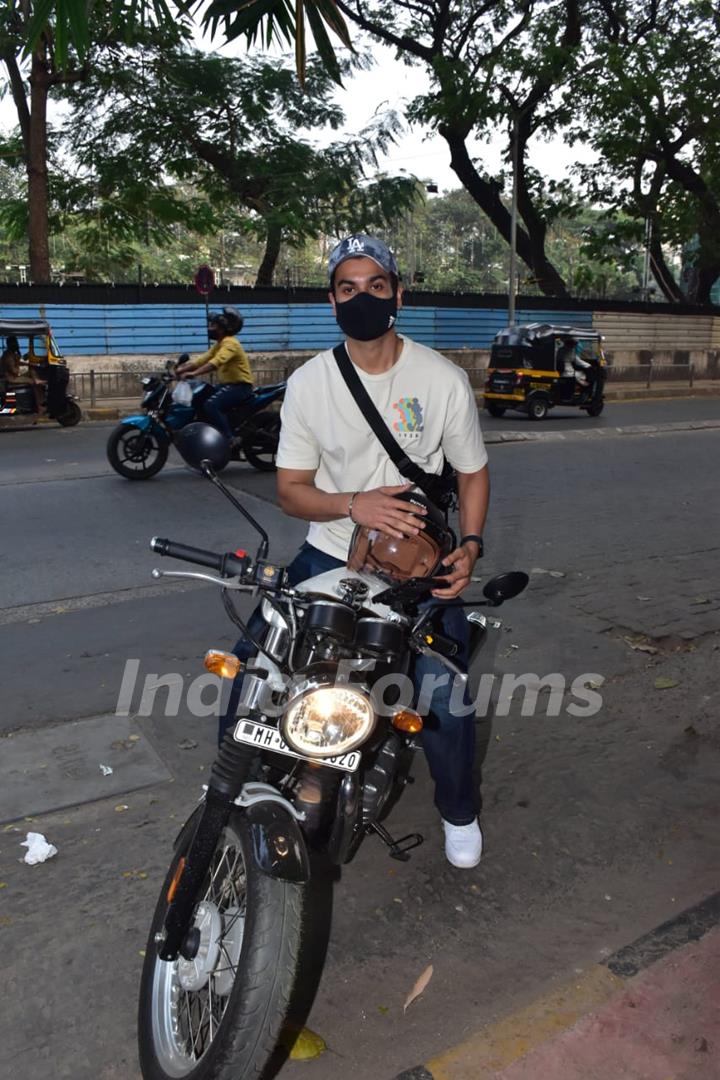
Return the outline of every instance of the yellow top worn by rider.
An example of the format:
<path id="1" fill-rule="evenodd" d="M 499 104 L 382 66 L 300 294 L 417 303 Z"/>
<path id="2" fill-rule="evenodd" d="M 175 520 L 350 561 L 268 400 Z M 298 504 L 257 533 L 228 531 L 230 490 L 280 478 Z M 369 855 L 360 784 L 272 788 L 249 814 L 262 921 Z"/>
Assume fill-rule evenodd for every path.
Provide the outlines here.
<path id="1" fill-rule="evenodd" d="M 248 357 L 236 336 L 242 328 L 244 319 L 234 307 L 224 307 L 221 313 L 212 313 L 208 323 L 208 336 L 214 343 L 205 353 L 178 366 L 176 372 L 179 378 L 184 379 L 216 371 L 219 383 L 218 388 L 203 405 L 203 411 L 210 423 L 231 441 L 233 436 L 226 414 L 246 400 L 253 391 L 253 379 Z"/>

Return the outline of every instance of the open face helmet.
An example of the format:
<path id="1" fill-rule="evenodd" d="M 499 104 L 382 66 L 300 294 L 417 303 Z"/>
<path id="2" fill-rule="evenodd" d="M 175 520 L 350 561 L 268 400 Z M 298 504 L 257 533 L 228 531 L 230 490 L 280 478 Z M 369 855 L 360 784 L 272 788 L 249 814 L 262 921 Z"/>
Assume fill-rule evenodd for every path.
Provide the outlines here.
<path id="1" fill-rule="evenodd" d="M 411 491 L 402 493 L 394 497 L 428 511 L 423 517 L 425 527 L 417 535 L 411 534 L 398 538 L 365 526 L 356 526 L 350 545 L 347 565 L 350 570 L 375 573 L 386 580 L 393 582 L 433 576 L 439 569 L 444 559 L 455 547 L 455 537 L 438 508 L 423 495 Z"/>

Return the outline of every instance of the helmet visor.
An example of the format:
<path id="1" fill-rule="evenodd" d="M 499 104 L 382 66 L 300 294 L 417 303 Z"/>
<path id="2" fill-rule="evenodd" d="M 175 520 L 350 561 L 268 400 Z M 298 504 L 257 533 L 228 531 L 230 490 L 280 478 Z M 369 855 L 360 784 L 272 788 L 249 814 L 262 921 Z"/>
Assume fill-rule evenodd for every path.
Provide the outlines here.
<path id="1" fill-rule="evenodd" d="M 373 572 L 397 581 L 417 577 L 429 577 L 434 573 L 447 553 L 434 537 L 424 531 L 416 535 L 397 538 L 361 525 L 355 531 L 350 547 L 347 568 L 360 572 Z"/>

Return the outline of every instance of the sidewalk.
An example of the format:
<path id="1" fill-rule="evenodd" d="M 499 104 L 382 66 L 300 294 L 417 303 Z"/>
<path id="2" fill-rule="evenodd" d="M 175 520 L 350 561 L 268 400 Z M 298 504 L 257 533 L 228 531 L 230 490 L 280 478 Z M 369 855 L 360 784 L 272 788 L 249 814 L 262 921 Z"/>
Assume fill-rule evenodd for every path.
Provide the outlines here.
<path id="1" fill-rule="evenodd" d="M 481 1031 L 477 1035 L 423 1065 L 400 1074 L 394 1080 L 683 1080 L 691 1076 L 700 1080 L 718 1080 L 720 1064 L 720 893 L 669 921 L 573 981 Z"/>
<path id="2" fill-rule="evenodd" d="M 657 381 L 649 389 L 644 382 L 609 385 L 604 393 L 606 401 L 654 400 L 672 398 L 705 397 L 720 397 L 720 380 L 697 380 L 692 388 L 673 382 L 662 383 Z M 98 398 L 95 406 L 91 408 L 88 402 L 81 400 L 80 404 L 86 420 L 116 420 L 125 415 L 131 415 L 139 411 L 139 396 L 128 398 Z M 476 390 L 476 396 L 482 404 L 482 390 Z"/>

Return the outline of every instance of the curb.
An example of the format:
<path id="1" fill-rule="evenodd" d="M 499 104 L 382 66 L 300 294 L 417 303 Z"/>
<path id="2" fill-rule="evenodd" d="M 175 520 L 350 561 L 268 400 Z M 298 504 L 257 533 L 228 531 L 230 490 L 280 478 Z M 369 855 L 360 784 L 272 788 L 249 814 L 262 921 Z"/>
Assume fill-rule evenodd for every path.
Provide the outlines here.
<path id="1" fill-rule="evenodd" d="M 121 410 L 116 407 L 92 407 L 83 410 L 83 419 L 92 421 L 113 420 L 119 419 Z"/>
<path id="2" fill-rule="evenodd" d="M 555 1036 L 572 1027 L 584 1016 L 617 995 L 629 980 L 675 950 L 699 939 L 720 923 L 720 891 L 673 917 L 619 950 L 583 975 L 540 998 L 526 1007 L 487 1026 L 465 1040 L 428 1061 L 395 1075 L 392 1080 L 451 1080 L 462 1076 L 482 1080 L 509 1066 Z M 488 1061 L 487 1072 L 482 1060 Z"/>
<path id="3" fill-rule="evenodd" d="M 643 435 L 680 432 L 720 428 L 720 419 L 714 420 L 681 421 L 662 424 L 630 425 L 618 427 L 590 428 L 586 430 L 580 429 L 572 429 L 566 432 L 552 431 L 545 432 L 539 431 L 524 432 L 518 431 L 499 432 L 495 431 L 483 431 L 483 437 L 486 444 L 497 444 L 518 442 L 567 441 L 576 439 L 599 440 L 626 435 Z"/>

